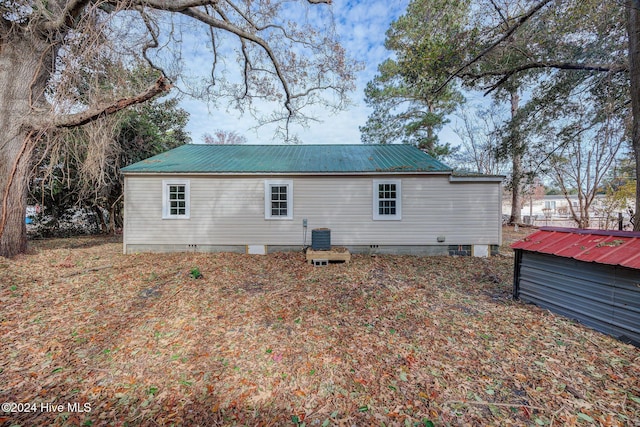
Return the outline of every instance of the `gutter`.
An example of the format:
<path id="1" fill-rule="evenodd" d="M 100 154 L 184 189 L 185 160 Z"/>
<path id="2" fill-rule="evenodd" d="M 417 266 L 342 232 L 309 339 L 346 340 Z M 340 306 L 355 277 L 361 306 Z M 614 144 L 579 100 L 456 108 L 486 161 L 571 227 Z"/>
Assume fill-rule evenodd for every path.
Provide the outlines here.
<path id="1" fill-rule="evenodd" d="M 495 182 L 499 183 L 504 182 L 505 176 L 499 175 L 494 175 L 472 176 L 461 176 L 451 175 L 448 180 L 453 183 L 462 182 Z"/>

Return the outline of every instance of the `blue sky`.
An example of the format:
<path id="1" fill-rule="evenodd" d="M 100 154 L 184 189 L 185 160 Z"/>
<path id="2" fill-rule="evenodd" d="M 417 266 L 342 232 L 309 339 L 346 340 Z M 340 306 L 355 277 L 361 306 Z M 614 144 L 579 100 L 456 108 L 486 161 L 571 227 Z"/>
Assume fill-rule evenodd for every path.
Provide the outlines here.
<path id="1" fill-rule="evenodd" d="M 308 128 L 298 127 L 294 129 L 303 143 L 312 144 L 360 143 L 359 127 L 364 124 L 370 111 L 364 103 L 364 90 L 366 83 L 374 77 L 378 65 L 391 54 L 384 47 L 385 33 L 392 21 L 405 12 L 409 0 L 334 0 L 331 7 L 336 20 L 337 31 L 349 55 L 364 63 L 364 69 L 357 74 L 357 88 L 350 96 L 353 104 L 349 109 L 334 115 L 324 110 L 316 109 L 312 111 L 319 121 L 310 123 Z M 246 137 L 250 144 L 279 143 L 273 139 L 274 130 L 266 127 L 255 130 L 256 122 L 250 115 L 240 116 L 236 110 L 226 110 L 223 105 L 212 106 L 202 101 L 187 98 L 183 98 L 181 106 L 190 113 L 190 119 L 187 129 L 194 143 L 201 143 L 203 133 L 213 133 L 219 129 L 236 132 Z M 199 55 L 188 59 L 186 67 L 196 69 L 207 69 L 210 58 Z M 184 73 L 189 74 L 189 69 L 185 69 Z"/>

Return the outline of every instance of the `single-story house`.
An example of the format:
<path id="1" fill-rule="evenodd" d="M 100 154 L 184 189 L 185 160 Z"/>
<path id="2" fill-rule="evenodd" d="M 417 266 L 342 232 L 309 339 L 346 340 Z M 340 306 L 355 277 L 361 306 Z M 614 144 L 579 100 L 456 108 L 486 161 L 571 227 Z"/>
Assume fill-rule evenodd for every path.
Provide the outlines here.
<path id="1" fill-rule="evenodd" d="M 513 298 L 534 304 L 583 323 L 599 331 L 640 347 L 640 232 L 570 229 L 550 227 L 544 227 L 511 246 L 515 251 Z"/>
<path id="2" fill-rule="evenodd" d="M 311 229 L 329 228 L 332 245 L 346 247 L 353 253 L 454 254 L 486 256 L 501 243 L 501 210 L 502 176 L 457 176 L 449 167 L 411 145 L 208 145 L 188 144 L 123 168 L 125 178 L 123 252 L 226 251 L 257 253 L 301 249 L 310 244 Z"/>

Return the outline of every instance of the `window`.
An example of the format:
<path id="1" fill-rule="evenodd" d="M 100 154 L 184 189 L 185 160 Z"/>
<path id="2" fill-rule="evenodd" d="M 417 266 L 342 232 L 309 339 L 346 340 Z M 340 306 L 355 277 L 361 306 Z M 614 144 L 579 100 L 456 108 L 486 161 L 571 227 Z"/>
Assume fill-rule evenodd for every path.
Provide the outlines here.
<path id="1" fill-rule="evenodd" d="M 554 210 L 556 209 L 556 202 L 554 201 L 545 201 L 545 209 L 549 209 Z"/>
<path id="2" fill-rule="evenodd" d="M 293 219 L 293 199 L 292 195 L 293 189 L 293 181 L 289 180 L 269 180 L 265 182 L 265 219 Z"/>
<path id="3" fill-rule="evenodd" d="M 190 180 L 163 180 L 163 198 L 162 215 L 163 219 L 190 219 Z"/>
<path id="4" fill-rule="evenodd" d="M 285 185 L 273 185 L 270 187 L 271 193 L 271 217 L 286 217 L 288 212 L 287 199 L 287 195 L 288 187 Z"/>
<path id="5" fill-rule="evenodd" d="M 373 180 L 373 190 L 374 194 L 373 201 L 373 220 L 401 220 L 401 180 Z"/>

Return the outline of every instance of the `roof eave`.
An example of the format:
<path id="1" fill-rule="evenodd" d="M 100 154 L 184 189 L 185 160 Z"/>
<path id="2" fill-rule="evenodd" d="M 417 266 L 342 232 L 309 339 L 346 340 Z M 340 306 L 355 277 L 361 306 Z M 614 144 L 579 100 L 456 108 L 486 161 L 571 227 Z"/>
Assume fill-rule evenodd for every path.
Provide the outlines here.
<path id="1" fill-rule="evenodd" d="M 450 175 L 452 171 L 358 171 L 354 171 L 300 172 L 281 172 L 269 171 L 247 172 L 227 172 L 207 171 L 205 172 L 199 171 L 129 171 L 122 170 L 121 173 L 126 176 L 131 176 L 135 175 L 139 176 L 144 175 L 164 176 L 171 175 L 189 175 L 212 176 L 262 176 L 267 175 L 271 176 L 275 175 L 288 176 L 342 176 L 347 175 L 351 176 L 392 175 Z"/>
<path id="2" fill-rule="evenodd" d="M 503 182 L 506 177 L 501 175 L 495 175 L 473 176 L 457 176 L 452 174 L 449 178 L 450 182 L 454 183 L 457 182 L 499 182 L 497 183 Z"/>

